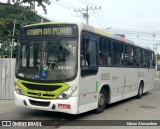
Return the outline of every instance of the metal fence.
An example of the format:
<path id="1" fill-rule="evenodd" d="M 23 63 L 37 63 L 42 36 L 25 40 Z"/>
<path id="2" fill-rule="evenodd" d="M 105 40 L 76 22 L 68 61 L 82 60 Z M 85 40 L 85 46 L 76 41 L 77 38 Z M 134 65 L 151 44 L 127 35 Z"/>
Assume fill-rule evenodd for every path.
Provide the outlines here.
<path id="1" fill-rule="evenodd" d="M 16 59 L 12 58 L 14 59 L 6 58 L 0 58 L 0 99 L 14 99 L 13 91 L 14 87 L 15 71 L 15 65 Z"/>

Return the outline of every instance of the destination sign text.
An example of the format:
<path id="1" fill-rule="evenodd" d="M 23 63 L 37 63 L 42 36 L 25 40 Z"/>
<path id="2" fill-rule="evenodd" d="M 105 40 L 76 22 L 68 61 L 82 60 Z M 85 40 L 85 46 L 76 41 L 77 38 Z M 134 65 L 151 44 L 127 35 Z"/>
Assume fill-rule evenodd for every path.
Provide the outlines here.
<path id="1" fill-rule="evenodd" d="M 47 28 L 33 29 L 28 29 L 27 32 L 27 36 L 33 36 L 48 35 L 72 35 L 72 27 L 58 27 L 54 28 Z"/>

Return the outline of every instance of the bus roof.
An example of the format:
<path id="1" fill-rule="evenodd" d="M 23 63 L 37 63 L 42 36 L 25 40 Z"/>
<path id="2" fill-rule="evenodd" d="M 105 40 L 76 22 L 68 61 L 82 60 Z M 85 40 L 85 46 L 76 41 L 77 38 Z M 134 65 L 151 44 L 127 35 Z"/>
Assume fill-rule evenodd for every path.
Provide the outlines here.
<path id="1" fill-rule="evenodd" d="M 35 26 L 44 25 L 59 24 L 74 24 L 78 25 L 79 28 L 81 28 L 81 30 L 84 30 L 92 32 L 97 34 L 100 35 L 108 37 L 112 39 L 118 40 L 126 43 L 140 47 L 146 49 L 153 51 L 154 51 L 153 49 L 147 46 L 142 46 L 144 45 L 137 44 L 134 42 L 121 36 L 114 34 L 111 33 L 103 30 L 104 29 L 99 29 L 95 27 L 82 23 L 78 22 L 72 22 L 74 23 L 70 22 L 43 22 L 45 23 L 40 23 L 28 25 L 24 26 L 26 27 Z"/>
<path id="2" fill-rule="evenodd" d="M 139 45 L 141 44 L 136 44 L 135 42 L 130 40 L 118 35 L 114 34 L 111 33 L 103 30 L 104 29 L 99 29 L 91 26 L 83 23 L 79 23 L 80 26 L 82 26 L 82 29 L 85 30 L 90 31 L 97 34 L 108 37 L 112 39 L 118 40 L 132 45 L 137 46 L 141 48 L 147 49 L 151 51 L 155 51 L 153 49 L 147 46 Z"/>

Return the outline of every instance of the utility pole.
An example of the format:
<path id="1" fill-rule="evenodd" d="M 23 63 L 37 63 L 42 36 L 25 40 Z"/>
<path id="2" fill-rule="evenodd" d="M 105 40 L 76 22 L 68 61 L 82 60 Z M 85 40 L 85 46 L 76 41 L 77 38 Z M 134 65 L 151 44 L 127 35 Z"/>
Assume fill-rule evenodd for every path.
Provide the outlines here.
<path id="1" fill-rule="evenodd" d="M 11 56 L 11 60 L 12 59 L 12 55 L 14 44 L 14 39 L 12 39 L 11 46 L 11 54 L 10 52 Z M 15 35 L 15 32 L 16 20 L 14 20 L 13 31 L 12 37 L 13 36 Z"/>
<path id="2" fill-rule="evenodd" d="M 84 15 L 82 16 L 86 18 L 86 24 L 89 24 L 89 10 L 97 10 L 102 8 L 100 7 L 91 7 L 89 8 L 87 4 L 86 8 L 78 9 L 74 9 L 74 12 L 80 12 Z"/>
<path id="3" fill-rule="evenodd" d="M 158 65 L 157 58 L 157 53 L 158 55 L 157 50 L 157 44 L 155 38 L 156 40 L 156 34 L 152 34 L 154 45 L 155 43 L 155 47 L 156 57 L 156 62 L 155 60 L 156 66 L 156 72 L 157 70 L 157 63 Z"/>
<path id="4" fill-rule="evenodd" d="M 11 4 L 11 1 L 9 0 L 6 2 L 9 4 Z"/>

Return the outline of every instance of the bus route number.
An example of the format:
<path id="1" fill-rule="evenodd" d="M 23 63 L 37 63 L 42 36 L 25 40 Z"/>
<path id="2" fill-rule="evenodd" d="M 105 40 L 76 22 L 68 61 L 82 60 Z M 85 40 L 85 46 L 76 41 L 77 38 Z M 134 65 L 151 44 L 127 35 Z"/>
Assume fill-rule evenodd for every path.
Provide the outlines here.
<path id="1" fill-rule="evenodd" d="M 110 73 L 102 73 L 101 76 L 101 80 L 110 80 Z"/>

